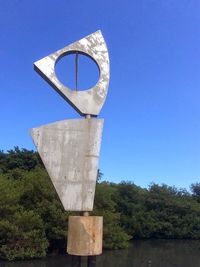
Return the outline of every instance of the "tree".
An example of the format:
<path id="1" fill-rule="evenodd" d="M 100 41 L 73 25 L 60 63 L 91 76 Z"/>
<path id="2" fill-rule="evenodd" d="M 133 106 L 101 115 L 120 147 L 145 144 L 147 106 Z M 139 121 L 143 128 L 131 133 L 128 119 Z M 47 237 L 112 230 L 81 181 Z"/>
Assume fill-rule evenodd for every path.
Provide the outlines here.
<path id="1" fill-rule="evenodd" d="M 37 152 L 36 152 L 32 150 L 28 150 L 24 148 L 21 149 L 17 146 L 10 150 L 6 153 L 5 153 L 2 151 L 0 151 L 0 173 L 5 173 L 9 171 L 17 168 L 27 170 L 29 171 L 35 168 L 36 167 L 42 167 L 43 169 L 43 164 Z"/>
<path id="2" fill-rule="evenodd" d="M 129 241 L 131 237 L 123 230 L 120 224 L 120 215 L 116 210 L 116 204 L 113 199 L 115 191 L 116 191 L 115 185 L 110 184 L 106 182 L 102 182 L 102 183 L 97 184 L 95 199 L 95 201 L 94 214 L 103 216 L 104 220 L 104 248 L 115 249 L 124 248 L 128 247 L 128 241 Z"/>
<path id="3" fill-rule="evenodd" d="M 194 198 L 199 202 L 200 202 L 200 183 L 196 183 L 191 185 L 191 190 Z"/>
<path id="4" fill-rule="evenodd" d="M 6 153 L 0 151 L 0 236 L 0 258 L 14 260 L 12 259 L 36 258 L 45 256 L 49 252 L 60 252 L 65 250 L 67 230 L 67 219 L 68 213 L 64 211 L 56 192 L 36 152 L 16 147 Z M 151 184 L 147 190 L 140 187 L 131 182 L 122 182 L 118 184 L 106 182 L 98 179 L 95 196 L 94 215 L 100 215 L 104 216 L 104 248 L 115 249 L 128 247 L 130 238 L 181 238 L 200 239 L 200 183 L 191 184 L 191 193 L 184 189 L 179 189 L 165 185 Z M 98 178 L 101 178 L 103 174 L 98 170 Z"/>
<path id="5" fill-rule="evenodd" d="M 19 204 L 21 195 L 21 187 L 19 182 L 13 181 L 9 179 L 6 175 L 0 174 L 0 186 L 1 190 L 0 199 L 0 214 L 1 218 L 0 225 L 0 258 L 5 259 L 13 260 L 14 259 L 20 259 L 45 256 L 48 245 L 48 241 L 45 235 L 44 227 L 42 219 L 36 212 L 30 210 L 26 210 Z"/>

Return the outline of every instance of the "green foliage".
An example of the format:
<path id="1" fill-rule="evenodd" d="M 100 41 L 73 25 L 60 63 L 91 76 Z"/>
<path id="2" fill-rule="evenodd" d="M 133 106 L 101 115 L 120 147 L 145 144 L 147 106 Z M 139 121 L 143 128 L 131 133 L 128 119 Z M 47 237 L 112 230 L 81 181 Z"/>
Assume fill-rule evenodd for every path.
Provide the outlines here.
<path id="1" fill-rule="evenodd" d="M 116 204 L 113 199 L 116 191 L 115 185 L 112 185 L 106 182 L 101 182 L 103 183 L 97 184 L 95 200 L 94 214 L 103 216 L 104 222 L 104 246 L 105 248 L 114 249 L 124 248 L 128 247 L 128 241 L 130 240 L 131 236 L 128 235 L 123 229 L 120 225 L 120 215 L 116 210 Z"/>
<path id="2" fill-rule="evenodd" d="M 116 199 L 118 210 L 122 215 L 121 218 L 122 225 L 126 232 L 136 238 L 187 238 L 200 239 L 200 206 L 196 200 L 196 195 L 192 195 L 184 190 L 179 190 L 174 187 L 170 187 L 166 185 L 151 184 L 148 190 L 140 188 L 130 183 L 122 183 L 117 186 L 118 190 L 117 189 Z"/>
<path id="3" fill-rule="evenodd" d="M 45 170 L 37 167 L 36 169 L 29 171 L 21 169 L 14 169 L 5 174 L 0 174 L 0 187 L 1 191 L 0 198 L 0 214 L 1 218 L 0 225 L 0 258 L 12 260 L 17 259 L 45 257 L 48 250 L 52 252 L 59 249 L 62 250 L 65 243 L 65 239 L 67 227 L 67 215 L 63 210 L 53 187 Z"/>
<path id="4" fill-rule="evenodd" d="M 5 173 L 11 170 L 18 168 L 26 170 L 31 170 L 35 168 L 37 166 L 43 167 L 43 166 L 42 162 L 37 152 L 35 152 L 32 150 L 23 149 L 19 149 L 19 147 L 14 147 L 14 149 L 13 150 L 9 150 L 6 154 L 2 151 L 0 151 L 0 173 Z"/>
<path id="5" fill-rule="evenodd" d="M 0 233 L 1 237 L 0 256 L 1 258 L 10 260 L 17 259 L 21 259 L 39 257 L 45 256 L 48 245 L 48 241 L 45 235 L 44 231 L 43 222 L 39 216 L 32 211 L 24 211 L 23 210 L 16 212 L 13 216 L 13 220 L 2 220 L 0 223 Z"/>
<path id="6" fill-rule="evenodd" d="M 40 257 L 46 255 L 46 251 L 48 246 L 48 241 L 45 235 L 43 222 L 38 214 L 31 210 L 26 210 L 19 204 L 21 196 L 24 193 L 21 191 L 21 187 L 18 182 L 10 180 L 6 175 L 0 174 L 0 185 L 1 191 L 0 204 L 0 214 L 1 218 L 0 225 L 0 258 L 5 259 L 14 260 L 12 259 L 23 258 Z"/>
<path id="7" fill-rule="evenodd" d="M 191 188 L 193 195 L 194 199 L 198 201 L 200 204 L 200 183 L 195 183 L 197 184 L 193 184 L 192 183 Z"/>
<path id="8" fill-rule="evenodd" d="M 43 257 L 49 252 L 57 253 L 64 251 L 66 246 L 67 218 L 68 214 L 63 209 L 57 195 L 43 166 L 36 152 L 16 147 L 14 149 L 7 152 L 0 151 L 0 236 L 0 258 L 12 260 L 16 259 L 35 258 Z M 95 206 L 93 214 L 104 216 L 104 248 L 114 249 L 127 248 L 130 238 L 181 238 L 200 239 L 200 183 L 192 184 L 190 193 L 183 189 L 179 189 L 165 185 L 151 184 L 148 189 L 144 189 L 130 182 L 122 182 L 117 184 L 101 181 L 103 174 L 98 170 L 98 180 L 95 198 Z"/>

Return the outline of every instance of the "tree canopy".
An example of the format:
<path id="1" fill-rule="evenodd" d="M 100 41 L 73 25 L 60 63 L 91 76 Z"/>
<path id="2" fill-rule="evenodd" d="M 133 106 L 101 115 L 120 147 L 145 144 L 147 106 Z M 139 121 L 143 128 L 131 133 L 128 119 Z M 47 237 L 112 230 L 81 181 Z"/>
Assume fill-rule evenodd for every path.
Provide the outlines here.
<path id="1" fill-rule="evenodd" d="M 12 260 L 15 259 L 36 258 L 43 257 L 48 253 L 60 253 L 65 251 L 67 230 L 67 218 L 69 214 L 63 210 L 62 206 L 40 159 L 37 152 L 25 149 L 15 148 L 6 152 L 0 151 L 0 218 L 0 258 Z M 92 214 L 104 216 L 104 248 L 111 249 L 127 248 L 130 239 L 139 238 L 200 239 L 200 183 L 191 184 L 191 192 L 166 185 L 160 185 L 152 183 L 147 189 L 139 187 L 132 182 L 123 181 L 119 184 L 102 181 L 103 175 L 100 170 L 96 190 L 94 210 Z"/>

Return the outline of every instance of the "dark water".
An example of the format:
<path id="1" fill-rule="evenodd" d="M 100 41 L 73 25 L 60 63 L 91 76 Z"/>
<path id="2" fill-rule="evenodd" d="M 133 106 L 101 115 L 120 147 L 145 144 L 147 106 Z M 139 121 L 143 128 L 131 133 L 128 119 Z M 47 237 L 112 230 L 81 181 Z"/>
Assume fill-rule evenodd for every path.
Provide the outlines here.
<path id="1" fill-rule="evenodd" d="M 129 266 L 138 267 L 194 267 L 200 267 L 200 241 L 177 241 L 155 240 L 149 241 L 135 241 L 130 245 L 129 249 L 124 250 L 110 251 L 104 251 L 103 255 L 97 257 L 97 267 L 131 267 Z M 0 267 L 71 267 L 71 260 L 70 256 L 63 256 L 49 257 L 45 259 L 41 260 L 24 261 L 12 262 L 0 262 Z"/>

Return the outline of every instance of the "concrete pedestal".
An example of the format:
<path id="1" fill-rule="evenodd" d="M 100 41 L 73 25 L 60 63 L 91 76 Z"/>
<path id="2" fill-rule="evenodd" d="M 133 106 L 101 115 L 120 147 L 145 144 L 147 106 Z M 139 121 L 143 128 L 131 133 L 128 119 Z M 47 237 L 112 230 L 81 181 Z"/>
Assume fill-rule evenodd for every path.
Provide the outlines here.
<path id="1" fill-rule="evenodd" d="M 103 217 L 99 216 L 71 216 L 69 217 L 68 226 L 68 237 L 67 250 L 68 254 L 72 255 L 83 256 L 93 256 L 102 254 L 102 248 L 103 226 Z"/>

